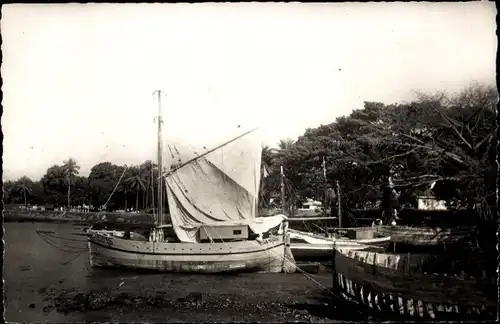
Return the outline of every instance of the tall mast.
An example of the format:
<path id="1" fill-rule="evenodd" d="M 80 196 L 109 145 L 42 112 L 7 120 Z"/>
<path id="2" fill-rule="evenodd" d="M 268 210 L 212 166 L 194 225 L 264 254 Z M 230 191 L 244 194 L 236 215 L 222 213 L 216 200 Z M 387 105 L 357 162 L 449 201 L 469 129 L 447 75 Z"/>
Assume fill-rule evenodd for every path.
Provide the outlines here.
<path id="1" fill-rule="evenodd" d="M 326 162 L 324 156 L 323 159 L 322 165 L 323 171 L 323 178 L 324 182 L 323 191 L 323 216 L 326 217 L 327 213 L 327 186 L 326 167 Z"/>
<path id="2" fill-rule="evenodd" d="M 158 183 L 158 198 L 157 202 L 158 208 L 158 222 L 161 226 L 163 222 L 163 203 L 162 194 L 163 190 L 162 189 L 163 185 L 162 176 L 163 171 L 162 168 L 162 126 L 161 128 L 162 122 L 161 97 L 162 91 L 157 89 L 155 92 L 157 94 L 158 104 L 158 113 L 157 120 L 158 124 L 157 155 L 157 160 L 159 180 Z"/>
<path id="3" fill-rule="evenodd" d="M 326 219 L 327 213 L 327 200 L 328 202 L 327 195 L 327 185 L 326 168 L 326 164 L 325 157 L 323 157 L 322 167 L 323 169 L 323 177 L 324 181 L 323 188 L 323 217 L 325 217 Z M 324 226 L 325 230 L 325 234 L 328 238 L 328 234 L 327 227 L 328 224 L 325 218 Z M 331 214 L 332 210 L 330 213 Z"/>

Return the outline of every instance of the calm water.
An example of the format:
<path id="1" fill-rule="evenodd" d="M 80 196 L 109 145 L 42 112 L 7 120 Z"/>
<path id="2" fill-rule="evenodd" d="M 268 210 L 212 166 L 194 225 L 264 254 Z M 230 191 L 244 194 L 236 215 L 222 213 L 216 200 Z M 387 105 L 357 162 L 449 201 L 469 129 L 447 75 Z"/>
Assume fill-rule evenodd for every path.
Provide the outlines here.
<path id="1" fill-rule="evenodd" d="M 72 236 L 74 225 L 66 224 L 34 223 L 4 223 L 5 256 L 4 266 L 6 321 L 23 322 L 46 321 L 55 322 L 110 321 L 164 321 L 168 320 L 189 321 L 192 312 L 165 315 L 160 309 L 129 313 L 105 311 L 59 313 L 54 309 L 43 312 L 44 306 L 53 303 L 53 298 L 67 290 L 83 292 L 105 288 L 134 293 L 162 290 L 168 292 L 170 298 L 185 297 L 188 292 L 200 292 L 237 299 L 258 303 L 264 299 L 274 298 L 276 300 L 297 298 L 297 296 L 320 295 L 322 288 L 301 274 L 246 274 L 233 276 L 169 274 L 141 274 L 112 270 L 95 269 L 90 267 L 84 236 Z M 64 242 L 74 247 L 82 248 L 83 252 L 77 253 L 69 253 L 47 243 L 37 234 L 36 230 L 53 231 L 80 241 L 69 242 L 55 239 L 55 246 L 62 247 Z M 315 275 L 315 280 L 321 282 L 326 286 L 331 286 L 331 274 Z M 238 320 L 239 314 L 233 314 L 231 318 L 211 317 L 212 320 Z"/>

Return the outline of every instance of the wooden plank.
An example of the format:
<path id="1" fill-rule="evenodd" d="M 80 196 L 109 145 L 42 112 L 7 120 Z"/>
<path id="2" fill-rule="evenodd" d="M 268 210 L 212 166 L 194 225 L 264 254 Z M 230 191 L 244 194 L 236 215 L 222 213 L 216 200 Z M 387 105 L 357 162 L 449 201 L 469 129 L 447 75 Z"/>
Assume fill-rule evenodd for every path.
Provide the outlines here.
<path id="1" fill-rule="evenodd" d="M 436 317 L 435 313 L 434 312 L 434 304 L 432 303 L 426 303 L 426 309 L 427 313 L 431 319 L 435 319 Z"/>

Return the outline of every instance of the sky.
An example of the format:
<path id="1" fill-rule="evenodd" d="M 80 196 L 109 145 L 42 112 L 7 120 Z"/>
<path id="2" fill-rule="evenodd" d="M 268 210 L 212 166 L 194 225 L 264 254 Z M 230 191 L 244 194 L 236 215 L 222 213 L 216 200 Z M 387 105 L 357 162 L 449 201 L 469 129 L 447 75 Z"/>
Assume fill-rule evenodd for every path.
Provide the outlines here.
<path id="1" fill-rule="evenodd" d="M 148 159 L 155 159 L 158 106 L 153 90 L 162 89 L 163 138 L 166 160 L 170 155 L 166 145 L 175 145 L 185 159 L 204 146 L 211 148 L 255 126 L 261 127 L 263 143 L 274 147 L 281 138 L 297 139 L 307 128 L 330 123 L 356 109 L 363 108 L 363 101 L 379 101 L 387 104 L 411 100 L 416 90 L 458 92 L 473 81 L 495 85 L 495 67 L 497 44 L 494 2 L 479 1 L 456 3 L 346 3 L 324 4 L 288 3 L 118 4 L 87 4 L 3 5 L 1 19 L 3 63 L 1 69 L 3 81 L 3 103 L 2 129 L 4 136 L 3 166 L 4 180 L 14 180 L 24 175 L 37 180 L 53 165 L 72 157 L 81 165 L 80 175 L 87 175 L 93 165 L 107 160 L 116 164 L 138 164 Z"/>

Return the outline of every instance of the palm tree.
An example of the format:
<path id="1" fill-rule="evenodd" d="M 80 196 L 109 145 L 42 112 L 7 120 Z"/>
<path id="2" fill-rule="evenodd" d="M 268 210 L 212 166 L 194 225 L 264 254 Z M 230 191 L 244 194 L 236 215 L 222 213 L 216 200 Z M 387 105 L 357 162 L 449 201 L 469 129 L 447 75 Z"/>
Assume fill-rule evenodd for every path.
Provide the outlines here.
<path id="1" fill-rule="evenodd" d="M 75 177 L 75 175 L 78 175 L 79 173 L 80 166 L 78 166 L 76 161 L 74 158 L 70 158 L 66 161 L 63 161 L 63 164 L 62 169 L 65 176 L 68 180 L 68 209 L 71 205 L 71 200 L 70 196 L 71 192 L 71 179 Z"/>
<path id="2" fill-rule="evenodd" d="M 145 207 L 149 206 L 152 199 L 150 199 L 150 195 L 152 194 L 152 188 L 154 184 L 154 182 L 153 171 L 155 166 L 153 162 L 149 160 L 145 162 L 140 166 L 140 171 L 146 187 L 150 189 L 144 191 L 144 202 L 143 202 Z"/>
<path id="3" fill-rule="evenodd" d="M 27 206 L 27 198 L 26 193 L 31 194 L 32 192 L 32 186 L 31 188 L 32 183 L 31 179 L 25 176 L 22 176 L 17 182 L 16 180 L 15 191 L 18 192 L 22 192 L 24 199 L 24 204 L 26 208 Z"/>
<path id="4" fill-rule="evenodd" d="M 259 207 L 267 207 L 269 199 L 275 186 L 276 170 L 276 163 L 275 156 L 276 158 L 275 150 L 266 145 L 262 148 L 261 167 L 261 178 L 259 192 Z"/>
<path id="5" fill-rule="evenodd" d="M 269 173 L 273 164 L 274 156 L 273 149 L 266 145 L 262 148 L 261 167 L 261 177 L 265 172 Z"/>
<path id="6" fill-rule="evenodd" d="M 128 194 L 130 190 L 129 185 L 129 184 L 125 182 L 121 182 L 118 188 L 118 191 L 123 193 L 124 195 L 124 207 L 125 211 L 127 211 L 128 199 Z"/>
<path id="7" fill-rule="evenodd" d="M 278 143 L 279 150 L 282 151 L 286 150 L 292 147 L 295 143 L 295 141 L 289 138 L 285 139 L 281 139 Z"/>
<path id="8" fill-rule="evenodd" d="M 141 190 L 146 190 L 146 186 L 144 177 L 144 173 L 141 173 L 140 169 L 138 167 L 134 167 L 129 170 L 131 170 L 131 174 L 125 179 L 125 183 L 128 187 L 130 190 L 134 190 L 136 193 L 136 210 L 140 209 L 139 208 L 139 194 Z"/>

